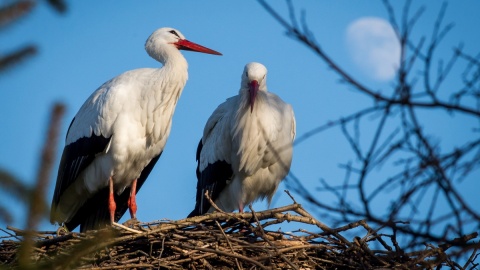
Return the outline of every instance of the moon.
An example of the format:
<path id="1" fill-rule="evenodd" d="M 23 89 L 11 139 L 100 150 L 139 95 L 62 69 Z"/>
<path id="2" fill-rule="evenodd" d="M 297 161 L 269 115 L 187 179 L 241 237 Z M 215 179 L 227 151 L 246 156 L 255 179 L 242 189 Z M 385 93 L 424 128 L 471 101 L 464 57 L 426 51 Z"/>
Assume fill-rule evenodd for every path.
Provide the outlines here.
<path id="1" fill-rule="evenodd" d="M 347 47 L 354 62 L 365 74 L 373 79 L 380 81 L 388 81 L 394 79 L 400 63 L 401 52 L 400 43 L 396 35 L 394 30 L 389 22 L 381 18 L 375 17 L 363 17 L 354 21 L 347 27 L 346 36 Z"/>

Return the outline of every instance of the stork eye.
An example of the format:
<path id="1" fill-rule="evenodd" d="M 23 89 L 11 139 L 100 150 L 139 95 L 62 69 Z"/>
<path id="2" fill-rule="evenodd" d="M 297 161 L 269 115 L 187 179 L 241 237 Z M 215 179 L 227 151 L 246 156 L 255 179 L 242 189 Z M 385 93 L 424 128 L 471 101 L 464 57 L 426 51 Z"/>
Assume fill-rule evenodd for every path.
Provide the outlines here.
<path id="1" fill-rule="evenodd" d="M 246 77 L 248 77 L 248 72 L 249 71 L 245 72 Z"/>
<path id="2" fill-rule="evenodd" d="M 170 32 L 169 30 L 169 33 L 174 34 L 176 36 L 180 38 L 178 34 L 175 30 L 171 30 Z"/>

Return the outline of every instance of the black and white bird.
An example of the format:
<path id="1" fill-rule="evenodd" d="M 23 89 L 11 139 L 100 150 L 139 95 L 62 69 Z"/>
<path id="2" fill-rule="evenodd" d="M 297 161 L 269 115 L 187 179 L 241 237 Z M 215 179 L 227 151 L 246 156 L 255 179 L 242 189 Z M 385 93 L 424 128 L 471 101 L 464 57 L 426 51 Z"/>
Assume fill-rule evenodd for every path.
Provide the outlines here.
<path id="1" fill-rule="evenodd" d="M 238 95 L 230 98 L 217 107 L 207 122 L 196 153 L 198 179 L 195 209 L 188 215 L 191 217 L 214 211 L 205 194 L 207 190 L 212 201 L 222 210 L 228 212 L 236 210 L 243 212 L 243 207 L 257 200 L 266 198 L 270 202 L 279 184 L 289 172 L 292 160 L 292 146 L 296 130 L 296 123 L 292 107 L 274 94 L 267 91 L 266 80 L 267 69 L 263 64 L 253 62 L 246 65 L 242 75 L 241 87 Z"/>
<path id="2" fill-rule="evenodd" d="M 86 101 L 73 119 L 67 132 L 66 141 L 58 171 L 57 179 L 51 207 L 51 222 L 65 225 L 71 231 L 79 225 L 81 231 L 99 228 L 119 220 L 128 208 L 132 219 L 136 218 L 137 205 L 134 197 L 143 184 L 162 153 L 171 129 L 172 118 L 176 105 L 188 78 L 188 63 L 179 50 L 188 50 L 210 54 L 221 55 L 220 53 L 189 41 L 177 30 L 170 28 L 159 28 L 146 40 L 145 49 L 151 57 L 163 64 L 162 68 L 145 68 L 128 71 L 108 81 L 98 88 Z"/>

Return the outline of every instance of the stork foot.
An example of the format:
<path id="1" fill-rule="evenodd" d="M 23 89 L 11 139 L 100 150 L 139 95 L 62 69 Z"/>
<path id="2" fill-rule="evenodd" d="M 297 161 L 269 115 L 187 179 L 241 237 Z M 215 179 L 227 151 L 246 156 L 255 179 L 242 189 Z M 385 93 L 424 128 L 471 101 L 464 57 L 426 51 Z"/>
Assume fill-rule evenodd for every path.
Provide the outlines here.
<path id="1" fill-rule="evenodd" d="M 69 233 L 68 229 L 63 225 L 59 227 L 56 232 L 57 236 L 61 236 L 65 235 Z"/>
<path id="2" fill-rule="evenodd" d="M 132 219 L 136 219 L 137 204 L 136 203 L 136 189 L 137 179 L 134 179 L 131 186 L 130 195 L 128 201 L 128 206 L 131 218 Z"/>
<path id="3" fill-rule="evenodd" d="M 242 202 L 240 202 L 239 205 L 239 211 L 238 209 L 239 213 L 243 213 L 244 211 L 243 212 L 244 206 Z"/>

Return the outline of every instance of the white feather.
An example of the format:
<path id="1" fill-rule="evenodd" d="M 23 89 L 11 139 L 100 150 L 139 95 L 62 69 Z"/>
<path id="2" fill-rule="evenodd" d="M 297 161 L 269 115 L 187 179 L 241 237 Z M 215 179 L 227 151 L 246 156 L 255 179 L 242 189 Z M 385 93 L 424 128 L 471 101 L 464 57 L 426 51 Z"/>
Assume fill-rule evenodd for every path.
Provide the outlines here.
<path id="1" fill-rule="evenodd" d="M 152 159 L 163 151 L 165 145 L 170 132 L 172 118 L 177 101 L 181 94 L 188 77 L 186 60 L 173 43 L 185 37 L 175 29 L 178 36 L 171 34 L 172 28 L 161 28 L 153 33 L 147 41 L 145 47 L 149 55 L 164 64 L 163 69 L 143 68 L 126 72 L 105 83 L 94 92 L 86 101 L 76 115 L 66 139 L 66 146 L 83 137 L 91 138 L 93 134 L 112 138 L 105 151 L 96 156 L 94 160 L 79 176 L 71 186 L 64 191 L 60 198 L 57 209 L 57 222 L 68 222 L 88 198 L 101 188 L 108 186 L 108 179 L 113 175 L 115 191 L 119 194 L 137 178 Z"/>
<path id="2" fill-rule="evenodd" d="M 209 118 L 205 127 L 202 140 L 203 146 L 200 156 L 199 168 L 202 172 L 208 165 L 223 160 L 230 164 L 234 173 L 233 179 L 221 193 L 215 203 L 225 211 L 232 211 L 259 199 L 266 198 L 270 201 L 281 180 L 285 178 L 289 171 L 292 159 L 292 144 L 295 137 L 295 119 L 292 107 L 274 94 L 267 91 L 266 82 L 266 68 L 258 63 L 251 63 L 246 65 L 242 78 L 241 88 L 238 95 L 228 99 L 217 108 Z M 256 79 L 259 84 L 259 89 L 252 112 L 250 109 L 248 83 Z"/>

